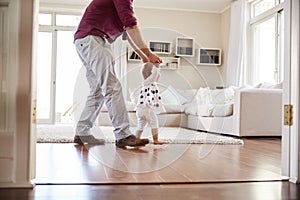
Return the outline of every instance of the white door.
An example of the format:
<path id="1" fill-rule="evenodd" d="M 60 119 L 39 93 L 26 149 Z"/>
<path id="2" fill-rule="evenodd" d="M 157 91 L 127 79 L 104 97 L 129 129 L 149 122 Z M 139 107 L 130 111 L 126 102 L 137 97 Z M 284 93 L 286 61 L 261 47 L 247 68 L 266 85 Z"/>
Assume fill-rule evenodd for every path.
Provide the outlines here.
<path id="1" fill-rule="evenodd" d="M 290 167 L 289 165 L 290 172 L 289 174 L 291 182 L 299 182 L 298 176 L 299 174 L 299 166 L 300 168 L 299 161 L 299 138 L 300 140 L 299 133 L 299 71 L 299 31 L 299 7 L 300 5 L 298 0 L 291 0 L 287 2 L 287 6 L 290 6 L 286 9 L 290 9 L 290 45 L 289 50 L 287 54 L 291 60 L 289 61 L 290 70 L 287 66 L 288 73 L 287 71 L 287 76 L 288 80 L 291 80 L 287 84 L 287 92 L 288 93 L 284 94 L 285 98 L 284 101 L 287 100 L 286 103 L 290 103 L 290 105 L 293 105 L 293 115 L 294 117 L 292 126 L 288 127 L 286 133 L 289 128 L 289 155 L 289 159 Z"/>
<path id="2" fill-rule="evenodd" d="M 285 0 L 285 33 L 286 37 L 285 44 L 285 68 L 283 101 L 283 105 L 287 107 L 287 109 L 283 111 L 284 116 L 288 116 L 287 112 L 292 110 L 294 118 L 290 121 L 292 122 L 289 126 L 289 118 L 284 118 L 284 124 L 282 130 L 282 175 L 290 177 L 290 182 L 299 182 L 298 176 L 299 172 L 299 138 L 299 103 L 299 0 Z M 289 104 L 290 105 L 294 106 L 289 108 Z"/>

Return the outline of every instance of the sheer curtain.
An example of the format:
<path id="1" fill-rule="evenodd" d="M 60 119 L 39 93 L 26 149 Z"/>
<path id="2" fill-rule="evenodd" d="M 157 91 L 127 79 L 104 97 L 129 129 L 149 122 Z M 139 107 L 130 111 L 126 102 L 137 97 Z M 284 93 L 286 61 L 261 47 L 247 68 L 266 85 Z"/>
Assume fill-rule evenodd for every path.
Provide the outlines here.
<path id="1" fill-rule="evenodd" d="M 246 21 L 246 0 L 234 0 L 231 5 L 231 12 L 230 31 L 228 51 L 227 67 L 226 80 L 226 86 L 240 86 L 242 83 L 242 72 L 244 60 L 244 56 L 245 52 L 244 50 L 245 46 Z"/>

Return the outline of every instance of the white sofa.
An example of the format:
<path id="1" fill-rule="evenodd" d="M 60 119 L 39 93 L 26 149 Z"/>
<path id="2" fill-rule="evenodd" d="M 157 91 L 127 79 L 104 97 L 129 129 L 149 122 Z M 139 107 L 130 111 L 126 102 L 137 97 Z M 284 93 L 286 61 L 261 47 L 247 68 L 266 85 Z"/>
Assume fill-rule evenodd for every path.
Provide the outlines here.
<path id="1" fill-rule="evenodd" d="M 219 117 L 210 117 L 188 114 L 186 128 L 224 134 L 232 135 L 241 137 L 246 136 L 281 136 L 282 118 L 282 89 L 271 89 L 251 88 L 238 90 L 234 93 L 233 114 L 229 116 Z"/>
<path id="2" fill-rule="evenodd" d="M 203 96 L 203 91 L 208 91 L 201 89 L 187 91 L 181 90 L 174 91 L 175 89 L 171 87 L 169 92 L 162 92 L 163 99 L 172 99 L 168 102 L 164 102 L 166 112 L 158 115 L 160 126 L 182 127 L 197 130 L 231 135 L 240 137 L 249 136 L 281 136 L 282 112 L 282 89 L 264 88 L 235 88 L 233 93 L 228 95 L 227 91 L 225 95 L 220 96 L 220 90 L 213 90 L 213 92 L 217 94 L 225 101 L 222 105 L 219 99 L 216 103 L 216 98 L 210 94 L 209 98 L 214 98 L 214 102 L 209 102 L 208 97 Z M 131 126 L 136 126 L 136 117 L 134 109 L 135 103 L 128 101 L 127 106 Z M 107 110 L 104 108 L 100 113 L 98 121 L 100 125 L 110 126 L 111 122 L 108 116 Z M 199 102 L 199 94 L 201 98 Z M 174 102 L 176 99 L 178 103 Z M 173 97 L 170 96 L 171 93 Z"/>

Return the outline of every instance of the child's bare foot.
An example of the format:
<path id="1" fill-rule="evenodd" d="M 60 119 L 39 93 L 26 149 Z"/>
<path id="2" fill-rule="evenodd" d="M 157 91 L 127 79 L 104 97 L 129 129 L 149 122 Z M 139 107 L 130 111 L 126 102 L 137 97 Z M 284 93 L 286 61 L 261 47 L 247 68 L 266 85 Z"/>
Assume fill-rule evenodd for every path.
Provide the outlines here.
<path id="1" fill-rule="evenodd" d="M 160 141 L 154 141 L 153 144 L 155 145 L 159 145 L 166 144 L 166 142 Z"/>

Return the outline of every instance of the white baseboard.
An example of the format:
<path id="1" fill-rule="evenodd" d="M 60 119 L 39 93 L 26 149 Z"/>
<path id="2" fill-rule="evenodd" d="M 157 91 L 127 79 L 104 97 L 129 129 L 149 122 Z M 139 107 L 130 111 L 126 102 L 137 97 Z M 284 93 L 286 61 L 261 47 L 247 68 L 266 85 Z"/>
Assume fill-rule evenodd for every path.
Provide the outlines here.
<path id="1" fill-rule="evenodd" d="M 35 184 L 33 183 L 28 182 L 27 184 L 27 182 L 23 183 L 16 183 L 12 182 L 8 182 L 6 183 L 0 183 L 0 188 L 34 188 L 35 186 Z"/>

